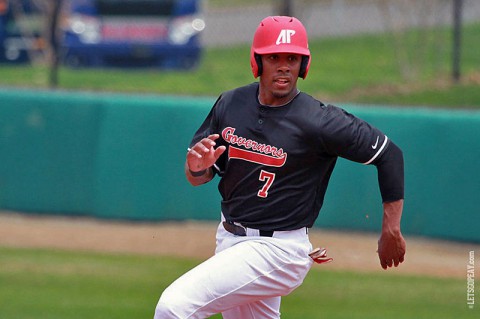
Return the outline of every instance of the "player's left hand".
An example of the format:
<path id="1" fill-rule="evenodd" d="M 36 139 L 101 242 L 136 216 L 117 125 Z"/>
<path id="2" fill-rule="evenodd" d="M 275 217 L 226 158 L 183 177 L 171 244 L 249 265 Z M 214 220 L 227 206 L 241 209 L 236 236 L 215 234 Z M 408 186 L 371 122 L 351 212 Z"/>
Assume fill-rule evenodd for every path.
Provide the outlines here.
<path id="1" fill-rule="evenodd" d="M 401 232 L 395 233 L 382 232 L 382 234 L 378 242 L 378 250 L 377 250 L 382 268 L 386 269 L 393 266 L 397 267 L 401 263 L 404 261 L 405 254 L 406 250 L 406 244 Z"/>

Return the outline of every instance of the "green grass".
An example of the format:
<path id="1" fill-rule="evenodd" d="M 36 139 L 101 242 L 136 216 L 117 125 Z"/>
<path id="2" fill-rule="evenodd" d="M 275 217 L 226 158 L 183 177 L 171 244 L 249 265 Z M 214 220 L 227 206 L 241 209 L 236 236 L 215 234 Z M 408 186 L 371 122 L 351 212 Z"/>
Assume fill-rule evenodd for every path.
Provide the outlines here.
<path id="1" fill-rule="evenodd" d="M 465 84 L 463 85 L 453 85 L 447 89 L 433 88 L 428 88 L 412 92 L 404 93 L 399 92 L 387 94 L 380 94 L 368 96 L 363 96 L 356 99 L 357 102 L 364 103 L 395 105 L 428 106 L 455 108 L 472 108 L 470 109 L 480 108 L 480 86 L 472 84 Z"/>
<path id="2" fill-rule="evenodd" d="M 65 252 L 45 250 L 17 249 L 0 249 L 0 306 L 2 319 L 13 318 L 47 318 L 52 319 L 59 318 L 103 318 L 153 318 L 153 310 L 162 290 L 170 283 L 177 274 L 182 273 L 195 265 L 194 261 L 160 258 L 102 254 Z"/>
<path id="3" fill-rule="evenodd" d="M 330 38 L 311 41 L 312 62 L 310 71 L 306 80 L 299 80 L 299 88 L 327 102 L 359 102 L 364 103 L 425 105 L 470 108 L 479 108 L 478 88 L 480 81 L 480 24 L 464 26 L 463 40 L 462 63 L 463 82 L 455 85 L 450 81 L 451 57 L 451 30 L 444 28 L 425 31 L 413 30 L 402 35 L 396 40 L 390 35 L 365 35 L 337 38 Z M 117 92 L 204 96 L 216 96 L 223 91 L 254 81 L 250 71 L 249 58 L 249 45 L 227 48 L 206 50 L 200 66 L 196 70 L 179 72 L 174 71 L 158 70 L 78 69 L 60 68 L 58 88 L 72 90 L 109 91 Z M 39 88 L 48 88 L 48 71 L 45 66 L 16 66 L 0 65 L 0 85 Z"/>
<path id="4" fill-rule="evenodd" d="M 176 278 L 201 261 L 175 258 L 45 250 L 0 248 L 0 306 L 2 319 L 36 319 L 117 318 L 151 318 L 161 292 Z M 462 279 L 452 279 L 394 275 L 379 268 L 378 272 L 362 274 L 352 272 L 326 271 L 316 266 L 309 274 L 301 287 L 282 300 L 282 318 L 295 319 L 325 318 L 336 319 L 414 318 L 457 319 L 478 317 L 480 308 L 468 309 L 466 302 L 466 281 Z M 222 318 L 218 315 L 211 318 Z"/>
<path id="5" fill-rule="evenodd" d="M 291 295 L 284 300 L 283 309 L 284 318 L 326 318 L 337 319 L 346 318 L 352 319 L 399 318 L 434 319 L 449 318 L 473 318 L 478 312 L 467 309 L 465 293 L 465 281 L 456 279 L 443 279 L 414 276 L 404 276 L 392 275 L 379 269 L 378 272 L 366 274 L 347 272 L 311 271 L 307 277 L 304 284 Z"/>

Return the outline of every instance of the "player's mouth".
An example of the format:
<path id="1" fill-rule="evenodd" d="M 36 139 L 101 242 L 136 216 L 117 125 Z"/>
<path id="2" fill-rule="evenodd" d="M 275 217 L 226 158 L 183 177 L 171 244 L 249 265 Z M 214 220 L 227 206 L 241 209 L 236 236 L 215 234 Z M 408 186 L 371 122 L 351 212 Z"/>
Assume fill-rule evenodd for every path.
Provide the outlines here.
<path id="1" fill-rule="evenodd" d="M 274 81 L 275 85 L 279 88 L 285 88 L 289 86 L 290 82 L 291 81 L 287 78 L 283 78 L 283 77 L 281 78 L 275 78 Z"/>

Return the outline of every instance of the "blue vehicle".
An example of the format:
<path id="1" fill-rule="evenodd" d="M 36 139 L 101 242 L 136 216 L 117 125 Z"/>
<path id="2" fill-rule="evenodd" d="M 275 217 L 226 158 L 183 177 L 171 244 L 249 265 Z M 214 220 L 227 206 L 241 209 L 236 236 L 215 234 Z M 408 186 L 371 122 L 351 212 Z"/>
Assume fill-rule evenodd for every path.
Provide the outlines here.
<path id="1" fill-rule="evenodd" d="M 190 69 L 198 65 L 201 55 L 200 33 L 205 29 L 205 24 L 200 14 L 201 10 L 201 0 L 65 0 L 62 48 L 63 63 L 72 67 L 153 67 L 177 69 Z"/>
<path id="2" fill-rule="evenodd" d="M 0 63 L 26 63 L 31 62 L 37 58 L 41 58 L 44 52 L 45 46 L 45 40 L 41 37 L 41 32 L 44 26 L 43 17 L 35 1 L 31 0 L 14 1 L 10 0 L 0 0 Z"/>

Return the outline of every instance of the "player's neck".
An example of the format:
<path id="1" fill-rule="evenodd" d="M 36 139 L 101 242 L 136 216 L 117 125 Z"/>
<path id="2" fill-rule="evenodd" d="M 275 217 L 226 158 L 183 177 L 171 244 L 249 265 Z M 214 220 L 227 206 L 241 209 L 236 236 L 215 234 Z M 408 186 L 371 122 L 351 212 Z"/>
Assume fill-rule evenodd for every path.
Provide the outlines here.
<path id="1" fill-rule="evenodd" d="M 267 103 L 269 102 L 264 102 L 264 101 L 261 97 L 260 91 L 258 94 L 257 98 L 260 105 L 270 107 L 279 107 L 284 106 L 290 103 L 300 92 L 300 91 L 297 87 L 295 93 L 291 97 L 284 101 L 283 100 L 282 98 L 276 98 L 272 100 L 274 102 Z"/>

